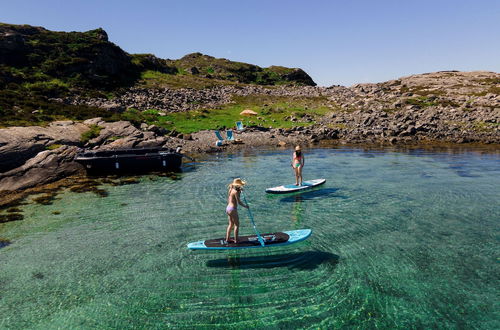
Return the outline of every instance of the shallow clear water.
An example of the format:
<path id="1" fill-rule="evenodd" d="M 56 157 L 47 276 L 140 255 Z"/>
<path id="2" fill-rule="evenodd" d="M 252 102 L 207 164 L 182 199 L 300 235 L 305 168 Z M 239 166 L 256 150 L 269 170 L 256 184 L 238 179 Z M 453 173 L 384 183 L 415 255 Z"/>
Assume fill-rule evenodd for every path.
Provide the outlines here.
<path id="1" fill-rule="evenodd" d="M 163 177 L 144 176 L 139 184 L 106 187 L 110 194 L 104 198 L 91 194 L 62 193 L 52 206 L 28 205 L 23 207 L 25 220 L 0 225 L 0 237 L 11 239 L 14 243 L 0 250 L 0 328 L 137 328 L 190 327 L 333 328 L 347 327 L 368 328 L 499 328 L 499 287 L 500 155 L 477 152 L 431 152 L 419 150 L 404 152 L 341 148 L 306 150 L 305 179 L 327 178 L 326 184 L 312 191 L 291 195 L 265 195 L 265 188 L 293 181 L 289 151 L 258 151 L 211 157 L 176 181 Z M 313 228 L 313 234 L 307 241 L 287 247 L 228 252 L 196 252 L 185 249 L 186 242 L 223 236 L 227 220 L 224 214 L 227 184 L 238 175 L 250 182 L 245 193 L 261 232 Z M 240 210 L 243 235 L 252 233 L 245 208 Z"/>

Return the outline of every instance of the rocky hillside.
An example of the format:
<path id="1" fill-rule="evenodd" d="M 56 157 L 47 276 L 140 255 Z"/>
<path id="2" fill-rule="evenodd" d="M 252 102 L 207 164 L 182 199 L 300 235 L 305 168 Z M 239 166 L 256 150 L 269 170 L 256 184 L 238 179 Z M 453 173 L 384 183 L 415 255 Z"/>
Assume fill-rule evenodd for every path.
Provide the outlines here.
<path id="1" fill-rule="evenodd" d="M 492 72 L 464 72 L 448 71 L 415 75 L 377 84 L 361 84 L 341 90 L 335 95 L 329 97 L 341 110 L 323 119 L 322 124 L 343 131 L 349 130 L 351 136 L 359 140 L 387 139 L 393 141 L 403 138 L 417 140 L 421 139 L 456 142 L 500 142 L 500 74 Z"/>
<path id="2" fill-rule="evenodd" d="M 315 85 L 314 81 L 303 70 L 273 66 L 265 69 L 255 65 L 216 58 L 198 53 L 189 54 L 178 60 L 168 60 L 160 59 L 150 54 L 129 54 L 108 40 L 107 34 L 102 28 L 85 32 L 57 32 L 27 25 L 14 25 L 0 23 L 0 56 L 1 72 L 0 81 L 4 86 L 9 83 L 33 83 L 37 81 L 49 82 L 54 78 L 62 81 L 52 83 L 64 88 L 66 83 L 71 86 L 94 88 L 113 88 L 133 84 L 140 76 L 141 72 L 152 70 L 160 73 L 189 75 L 222 80 L 228 80 L 244 83 L 266 85 L 284 84 Z"/>
<path id="3" fill-rule="evenodd" d="M 149 54 L 129 54 L 108 40 L 107 34 L 102 28 L 85 32 L 57 32 L 38 27 L 0 23 L 0 126 L 25 125 L 29 123 L 45 123 L 60 119 L 84 119 L 104 115 L 95 108 L 63 106 L 59 103 L 53 102 L 49 98 L 69 96 L 110 97 L 120 93 L 121 89 L 135 86 L 158 85 L 165 87 L 189 87 L 201 85 L 247 84 L 268 85 L 316 85 L 303 70 L 280 67 L 263 68 L 253 65 L 216 58 L 198 53 L 188 55 L 178 60 L 161 59 Z"/>
<path id="4" fill-rule="evenodd" d="M 294 69 L 278 66 L 272 66 L 268 68 L 262 68 L 255 65 L 239 62 L 230 61 L 226 59 L 216 58 L 198 53 L 193 53 L 185 56 L 178 60 L 168 60 L 167 63 L 182 73 L 212 79 L 236 81 L 241 83 L 265 85 L 288 85 L 293 84 L 311 86 L 316 85 L 309 75 L 300 69 Z"/>
<path id="5" fill-rule="evenodd" d="M 106 32 L 102 28 L 86 32 L 58 32 L 50 31 L 40 27 L 34 27 L 26 25 L 16 25 L 0 24 L 0 58 L 1 70 L 0 83 L 4 86 L 9 85 L 9 88 L 14 88 L 13 84 L 17 84 L 23 87 L 38 90 L 44 89 L 48 92 L 60 92 L 71 87 L 94 88 L 108 88 L 132 82 L 139 77 L 139 70 L 132 62 L 132 57 L 108 40 Z"/>
<path id="6" fill-rule="evenodd" d="M 477 71 L 473 72 L 444 71 L 439 72 L 414 75 L 381 83 L 371 84 L 359 84 L 346 89 L 333 99 L 342 109 L 361 109 L 384 110 L 388 111 L 400 109 L 406 109 L 411 110 L 428 107 L 434 107 L 470 109 L 475 109 L 483 107 L 498 107 L 497 101 L 500 94 L 500 74 L 492 72 Z"/>

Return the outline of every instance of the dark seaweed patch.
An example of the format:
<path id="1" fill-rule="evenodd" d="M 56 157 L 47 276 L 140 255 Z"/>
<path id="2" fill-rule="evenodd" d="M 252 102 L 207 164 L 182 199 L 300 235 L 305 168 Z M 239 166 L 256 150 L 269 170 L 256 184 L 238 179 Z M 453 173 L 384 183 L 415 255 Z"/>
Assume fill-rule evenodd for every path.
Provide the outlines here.
<path id="1" fill-rule="evenodd" d="M 0 223 L 23 220 L 24 216 L 22 214 L 18 213 L 11 213 L 9 214 L 0 214 Z"/>
<path id="2" fill-rule="evenodd" d="M 136 184 L 140 183 L 139 179 L 135 178 L 124 178 L 120 180 L 119 179 L 119 184 L 121 185 L 132 184 Z"/>
<path id="3" fill-rule="evenodd" d="M 38 272 L 39 273 L 34 273 L 33 272 L 32 277 L 38 279 L 43 279 L 45 277 L 42 273 Z"/>
<path id="4" fill-rule="evenodd" d="M 51 193 L 47 193 L 39 197 L 34 198 L 33 201 L 39 204 L 46 205 L 51 205 L 56 196 L 57 195 L 53 192 L 49 192 Z"/>
<path id="5" fill-rule="evenodd" d="M 0 238 L 0 248 L 6 247 L 7 246 L 11 244 L 12 242 L 10 240 L 2 238 Z"/>
<path id="6" fill-rule="evenodd" d="M 104 190 L 105 189 L 101 189 L 95 188 L 97 189 L 93 190 L 94 193 L 102 197 L 107 197 L 109 195 L 108 191 Z"/>

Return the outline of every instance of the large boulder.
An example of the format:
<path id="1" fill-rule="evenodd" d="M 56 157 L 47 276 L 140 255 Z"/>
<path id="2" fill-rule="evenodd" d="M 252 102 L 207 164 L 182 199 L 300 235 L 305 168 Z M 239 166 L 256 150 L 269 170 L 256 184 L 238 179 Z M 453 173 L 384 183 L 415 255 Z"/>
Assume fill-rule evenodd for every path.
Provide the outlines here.
<path id="1" fill-rule="evenodd" d="M 46 150 L 41 152 L 21 166 L 5 173 L 0 173 L 0 191 L 11 191 L 30 188 L 39 185 L 46 184 L 83 171 L 83 166 L 73 161 L 76 154 L 80 149 L 74 146 L 63 146 L 54 150 Z"/>
<path id="2" fill-rule="evenodd" d="M 112 141 L 126 137 L 129 138 L 139 138 L 143 137 L 143 132 L 135 127 L 128 121 L 116 121 L 118 122 L 106 123 L 102 122 L 98 125 L 103 128 L 100 132 L 99 136 L 89 141 L 89 146 L 93 146 L 102 145 L 106 144 L 108 141 Z"/>
<path id="3" fill-rule="evenodd" d="M 57 144 L 66 145 L 79 145 L 82 133 L 89 129 L 87 125 L 70 121 L 62 121 L 60 122 L 54 122 L 47 127 L 32 126 L 28 127 L 12 127 L 4 129 L 0 129 L 0 173 L 5 172 L 23 165 L 27 160 L 33 157 L 51 145 Z"/>

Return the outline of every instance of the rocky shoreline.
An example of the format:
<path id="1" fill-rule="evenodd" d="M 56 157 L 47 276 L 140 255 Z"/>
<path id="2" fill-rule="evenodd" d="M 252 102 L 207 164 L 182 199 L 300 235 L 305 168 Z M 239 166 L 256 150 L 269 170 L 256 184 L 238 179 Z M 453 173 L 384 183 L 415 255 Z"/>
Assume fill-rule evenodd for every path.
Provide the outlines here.
<path id="1" fill-rule="evenodd" d="M 90 119 L 83 122 L 63 121 L 51 123 L 48 127 L 13 127 L 0 129 L 0 191 L 13 192 L 56 181 L 70 175 L 85 173 L 84 169 L 72 159 L 82 147 L 96 149 L 159 147 L 182 147 L 185 153 L 195 154 L 264 146 L 278 146 L 287 147 L 295 144 L 310 145 L 326 141 L 337 144 L 355 143 L 392 145 L 442 143 L 474 143 L 500 145 L 500 74 L 489 72 L 446 72 L 412 76 L 378 84 L 362 84 L 349 87 L 291 87 L 221 86 L 204 90 L 185 89 L 173 90 L 156 90 L 132 89 L 115 100 L 73 98 L 58 101 L 73 104 L 86 104 L 120 112 L 129 107 L 145 110 L 152 107 L 167 112 L 185 111 L 200 107 L 214 107 L 230 102 L 233 95 L 262 95 L 285 96 L 292 98 L 323 97 L 331 109 L 329 113 L 315 121 L 307 115 L 301 118 L 291 117 L 287 119 L 298 124 L 290 129 L 277 129 L 262 127 L 250 127 L 236 136 L 243 144 L 226 143 L 219 147 L 214 146 L 216 139 L 213 131 L 202 131 L 191 134 L 171 132 L 156 126 L 143 124 L 138 128 L 125 121 L 109 123 L 97 118 Z M 99 133 L 88 141 L 82 143 L 81 136 L 92 127 L 100 127 Z M 305 128 L 299 124 L 305 122 L 313 124 Z"/>

